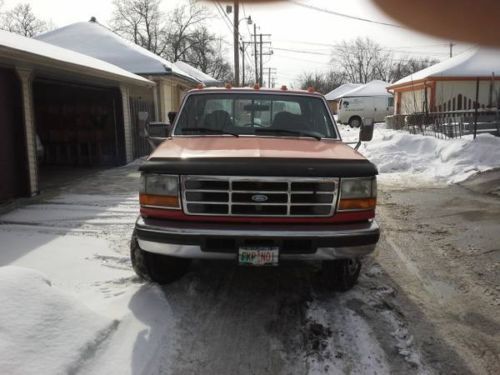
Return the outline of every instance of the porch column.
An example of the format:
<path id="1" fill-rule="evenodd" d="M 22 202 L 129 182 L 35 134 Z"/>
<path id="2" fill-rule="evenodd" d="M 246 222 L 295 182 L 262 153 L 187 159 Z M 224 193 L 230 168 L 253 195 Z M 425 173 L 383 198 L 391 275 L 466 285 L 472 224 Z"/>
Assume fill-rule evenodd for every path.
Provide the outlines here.
<path id="1" fill-rule="evenodd" d="M 160 92 L 160 81 L 155 81 L 153 76 L 146 77 L 151 81 L 155 82 L 156 84 L 155 86 L 151 88 L 153 95 L 154 107 L 154 121 L 161 121 L 160 116 L 160 102 L 159 98 Z M 150 121 L 153 120 L 153 119 L 149 119 Z"/>
<path id="2" fill-rule="evenodd" d="M 23 114 L 28 167 L 30 195 L 33 196 L 39 193 L 38 168 L 36 146 L 36 131 L 34 119 L 33 94 L 33 90 L 32 83 L 34 74 L 32 68 L 16 67 L 16 70 L 21 82 L 22 99 L 23 107 Z"/>
<path id="3" fill-rule="evenodd" d="M 120 85 L 120 89 L 122 100 L 124 127 L 125 149 L 126 162 L 128 163 L 132 162 L 134 157 L 133 142 L 133 132 L 131 119 L 130 108 L 130 101 L 129 90 L 125 85 Z"/>

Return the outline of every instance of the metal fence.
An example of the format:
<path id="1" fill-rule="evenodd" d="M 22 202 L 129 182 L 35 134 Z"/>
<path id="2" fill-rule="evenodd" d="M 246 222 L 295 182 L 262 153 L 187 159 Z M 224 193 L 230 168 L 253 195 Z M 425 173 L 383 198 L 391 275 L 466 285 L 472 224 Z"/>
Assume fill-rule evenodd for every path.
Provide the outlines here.
<path id="1" fill-rule="evenodd" d="M 144 101 L 138 98 L 131 98 L 130 103 L 131 123 L 132 121 L 134 144 L 134 158 L 136 158 L 148 155 L 151 153 L 151 148 L 145 137 L 144 128 L 146 121 L 150 121 L 154 119 L 154 106 L 153 102 Z M 147 113 L 147 120 L 140 119 L 140 112 Z"/>
<path id="2" fill-rule="evenodd" d="M 413 134 L 417 134 L 432 135 L 438 138 L 458 138 L 467 135 L 471 135 L 475 136 L 481 133 L 489 133 L 500 137 L 500 109 L 495 108 L 493 109 L 465 110 L 444 112 L 422 113 L 417 113 L 406 115 L 395 115 L 386 117 L 386 122 L 389 128 L 398 129 L 404 129 Z"/>

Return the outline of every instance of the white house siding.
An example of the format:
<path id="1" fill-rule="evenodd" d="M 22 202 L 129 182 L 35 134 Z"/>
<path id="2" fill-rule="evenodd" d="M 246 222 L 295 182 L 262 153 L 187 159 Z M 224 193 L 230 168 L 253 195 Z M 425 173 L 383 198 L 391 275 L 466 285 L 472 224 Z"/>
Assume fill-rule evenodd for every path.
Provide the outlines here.
<path id="1" fill-rule="evenodd" d="M 400 114 L 409 114 L 417 112 L 424 112 L 425 94 L 423 89 L 419 89 L 411 91 L 398 92 L 401 98 L 400 101 Z M 430 88 L 427 92 L 428 96 L 427 100 L 430 101 Z M 398 100 L 400 98 L 395 98 Z"/>
<path id="2" fill-rule="evenodd" d="M 436 110 L 446 111 L 463 109 L 473 109 L 476 95 L 476 80 L 463 80 L 459 81 L 436 81 Z M 491 104 L 496 107 L 497 100 L 497 96 L 500 95 L 500 81 L 496 81 L 488 80 L 483 78 L 480 82 L 479 89 L 478 102 L 480 107 L 486 107 Z M 490 88 L 492 88 L 492 94 L 490 95 Z"/>

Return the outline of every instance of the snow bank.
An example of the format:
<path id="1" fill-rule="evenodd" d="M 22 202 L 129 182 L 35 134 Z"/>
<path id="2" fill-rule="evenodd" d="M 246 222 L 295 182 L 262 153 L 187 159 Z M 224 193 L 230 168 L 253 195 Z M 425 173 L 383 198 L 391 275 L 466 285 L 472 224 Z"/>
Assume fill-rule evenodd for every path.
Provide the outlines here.
<path id="1" fill-rule="evenodd" d="M 94 313 L 74 298 L 51 286 L 50 282 L 43 274 L 29 269 L 11 266 L 0 267 L 0 371 L 5 374 L 60 374 L 73 373 L 85 362 L 116 327 L 116 322 Z"/>
<path id="2" fill-rule="evenodd" d="M 480 134 L 475 140 L 468 136 L 458 139 L 438 139 L 432 136 L 414 135 L 398 131 L 376 127 L 374 138 L 371 142 L 362 145 L 359 151 L 376 164 L 381 174 L 381 181 L 408 180 L 411 184 L 411 179 L 417 178 L 420 182 L 424 181 L 440 184 L 451 184 L 464 181 L 476 173 L 500 167 L 500 138 L 487 134 Z M 343 132 L 348 132 L 344 128 Z"/>

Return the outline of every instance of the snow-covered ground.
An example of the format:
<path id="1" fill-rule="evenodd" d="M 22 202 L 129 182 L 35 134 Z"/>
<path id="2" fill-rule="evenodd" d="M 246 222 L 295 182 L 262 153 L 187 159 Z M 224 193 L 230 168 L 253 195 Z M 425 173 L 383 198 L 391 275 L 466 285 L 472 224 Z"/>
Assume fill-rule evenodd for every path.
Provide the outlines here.
<path id="1" fill-rule="evenodd" d="M 454 139 L 439 139 L 432 136 L 415 135 L 402 131 L 386 129 L 384 124 L 376 124 L 373 141 L 362 144 L 359 151 L 376 164 L 380 173 L 380 180 L 384 185 L 405 186 L 427 186 L 451 184 L 461 182 L 478 173 L 491 169 L 500 168 L 500 138 L 487 134 L 480 134 L 475 141 L 471 136 Z M 339 125 L 344 141 L 356 141 L 359 130 L 343 125 Z"/>
<path id="2" fill-rule="evenodd" d="M 138 173 L 136 164 L 97 173 L 82 180 L 76 180 L 56 193 L 45 196 L 0 217 L 0 374 L 80 374 L 257 373 L 262 369 L 274 374 L 273 369 L 290 369 L 290 373 L 372 373 L 401 372 L 426 373 L 426 367 L 408 329 L 409 325 L 393 307 L 394 294 L 374 265 L 367 267 L 358 287 L 346 294 L 331 296 L 314 285 L 314 269 L 247 270 L 225 265 L 197 265 L 179 282 L 165 288 L 141 282 L 131 270 L 128 246 L 138 209 L 137 196 Z M 456 182 L 478 171 L 500 166 L 500 140 L 489 136 L 448 141 L 397 132 L 378 126 L 373 141 L 362 146 L 361 151 L 378 165 L 383 183 L 408 184 L 412 186 L 417 183 L 444 184 Z M 357 140 L 358 131 L 342 126 L 344 139 Z M 363 309 L 357 306 L 369 306 L 369 313 Z"/>
<path id="3" fill-rule="evenodd" d="M 172 326 L 176 323 L 161 287 L 140 282 L 131 269 L 128 252 L 128 244 L 138 210 L 136 188 L 138 177 L 137 164 L 100 173 L 83 181 L 76 181 L 53 196 L 15 210 L 0 217 L 0 374 L 35 374 L 39 375 L 76 373 L 91 374 L 133 374 L 152 373 L 147 369 L 157 369 L 160 365 L 168 368 L 170 348 L 175 342 Z M 127 189 L 131 192 L 127 194 L 119 192 Z"/>

